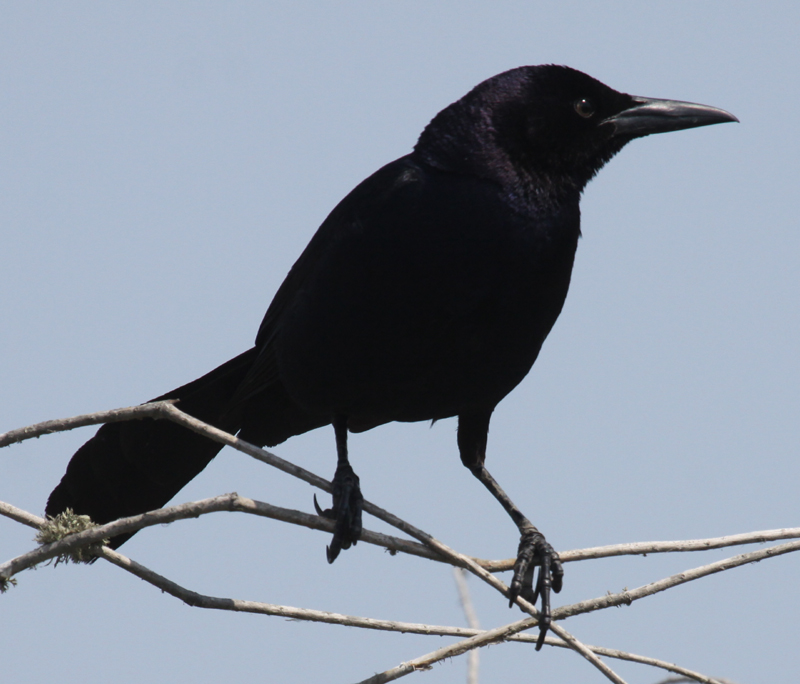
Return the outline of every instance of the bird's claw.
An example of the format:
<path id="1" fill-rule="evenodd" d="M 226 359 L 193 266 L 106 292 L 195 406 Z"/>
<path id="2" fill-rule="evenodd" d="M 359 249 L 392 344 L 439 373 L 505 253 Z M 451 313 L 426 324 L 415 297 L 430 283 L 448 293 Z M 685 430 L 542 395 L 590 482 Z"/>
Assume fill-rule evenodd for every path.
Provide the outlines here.
<path id="1" fill-rule="evenodd" d="M 333 563 L 343 549 L 347 549 L 356 544 L 361 534 L 362 528 L 362 517 L 363 497 L 360 490 L 359 479 L 350 465 L 338 466 L 332 482 L 333 486 L 332 496 L 333 504 L 331 508 L 324 510 L 320 507 L 314 494 L 314 506 L 318 515 L 335 521 L 334 533 L 331 543 L 326 549 L 328 563 Z"/>
<path id="2" fill-rule="evenodd" d="M 550 596 L 551 590 L 557 593 L 561 590 L 563 582 L 563 569 L 559 556 L 538 530 L 525 530 L 521 537 L 514 569 L 514 573 L 509 592 L 510 606 L 514 604 L 518 596 L 524 598 L 534 605 L 541 596 L 542 603 L 539 624 L 539 635 L 535 650 L 540 650 L 551 624 L 551 609 Z M 537 564 L 540 568 L 535 586 L 532 579 Z"/>

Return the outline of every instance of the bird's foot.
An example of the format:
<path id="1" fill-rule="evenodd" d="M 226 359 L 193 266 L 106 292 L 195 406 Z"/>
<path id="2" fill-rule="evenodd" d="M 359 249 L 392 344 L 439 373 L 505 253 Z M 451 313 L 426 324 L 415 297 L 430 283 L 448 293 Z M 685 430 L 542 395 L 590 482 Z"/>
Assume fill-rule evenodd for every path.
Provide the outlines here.
<path id="1" fill-rule="evenodd" d="M 535 529 L 524 530 L 521 536 L 514 572 L 509 592 L 510 606 L 514 604 L 518 595 L 535 605 L 540 595 L 542 600 L 539 624 L 539 636 L 537 641 L 536 650 L 541 650 L 547 632 L 551 624 L 551 607 L 550 596 L 551 590 L 557 593 L 561 591 L 563 580 L 563 569 L 559 556 L 541 533 Z M 534 588 L 533 577 L 536 566 L 540 567 L 537 580 Z"/>
<path id="2" fill-rule="evenodd" d="M 338 466 L 332 482 L 333 488 L 332 494 L 333 500 L 333 506 L 326 510 L 322 510 L 314 495 L 314 504 L 317 514 L 335 521 L 335 525 L 332 542 L 326 549 L 328 562 L 333 563 L 342 549 L 347 549 L 356 544 L 360 536 L 362 528 L 362 517 L 363 497 L 360 489 L 359 478 L 348 463 Z"/>

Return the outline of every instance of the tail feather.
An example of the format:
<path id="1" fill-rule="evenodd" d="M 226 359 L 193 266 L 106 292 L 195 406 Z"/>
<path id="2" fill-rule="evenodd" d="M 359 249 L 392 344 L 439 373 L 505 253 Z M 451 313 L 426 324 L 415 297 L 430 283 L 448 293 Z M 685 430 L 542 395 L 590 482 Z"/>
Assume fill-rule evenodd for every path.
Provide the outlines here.
<path id="1" fill-rule="evenodd" d="M 77 513 L 88 515 L 99 524 L 164 506 L 178 491 L 203 470 L 221 449 L 221 445 L 170 421 L 144 419 L 103 425 L 94 436 L 75 453 L 62 480 L 49 497 L 45 513 L 52 516 L 70 508 Z M 295 434 L 326 424 L 328 420 L 309 416 L 293 403 L 279 383 L 266 389 L 243 405 L 231 410 L 232 398 L 253 364 L 257 351 L 253 348 L 229 361 L 200 378 L 155 399 L 178 399 L 178 408 L 203 421 L 235 434 L 245 426 L 241 437 L 259 444 L 276 444 Z M 112 539 L 111 546 L 116 548 L 132 535 L 125 535 Z"/>

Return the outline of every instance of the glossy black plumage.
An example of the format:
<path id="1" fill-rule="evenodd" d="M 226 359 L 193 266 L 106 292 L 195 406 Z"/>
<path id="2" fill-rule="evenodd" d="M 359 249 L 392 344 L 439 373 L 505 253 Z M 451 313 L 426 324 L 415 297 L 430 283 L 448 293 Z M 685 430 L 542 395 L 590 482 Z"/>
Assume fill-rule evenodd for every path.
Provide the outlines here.
<path id="1" fill-rule="evenodd" d="M 592 176 L 630 140 L 643 135 L 736 120 L 723 110 L 680 102 L 639 98 L 620 93 L 581 73 L 563 66 L 520 67 L 487 80 L 433 118 L 410 154 L 387 165 L 356 187 L 329 215 L 289 273 L 265 315 L 253 348 L 194 382 L 159 397 L 180 399 L 179 408 L 257 444 L 273 446 L 296 434 L 331 423 L 336 427 L 338 457 L 333 508 L 323 513 L 338 520 L 328 560 L 357 541 L 360 530 L 359 482 L 347 460 L 347 433 L 366 430 L 390 421 L 417 421 L 459 416 L 458 447 L 463 464 L 494 494 L 520 529 L 521 541 L 510 595 L 543 600 L 542 637 L 549 621 L 549 588 L 560 589 L 562 572 L 557 554 L 497 485 L 484 466 L 488 428 L 493 408 L 527 375 L 564 304 L 580 231 L 579 195 Z M 163 505 L 211 460 L 220 447 L 174 424 L 149 420 L 106 425 L 75 454 L 62 481 L 49 498 L 48 515 L 70 508 L 101 523 Z M 543 567 L 534 586 L 531 570 L 536 563 Z"/>

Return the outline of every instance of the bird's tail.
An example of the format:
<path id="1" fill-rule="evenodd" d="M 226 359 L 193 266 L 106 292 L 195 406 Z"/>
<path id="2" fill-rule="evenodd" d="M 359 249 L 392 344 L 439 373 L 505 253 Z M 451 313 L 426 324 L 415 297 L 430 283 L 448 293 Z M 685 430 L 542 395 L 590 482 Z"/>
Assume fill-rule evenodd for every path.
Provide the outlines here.
<path id="1" fill-rule="evenodd" d="M 47 515 L 55 515 L 70 507 L 75 513 L 89 515 L 94 522 L 102 524 L 123 517 L 137 514 L 163 506 L 186 484 L 204 469 L 221 448 L 220 444 L 167 420 L 142 419 L 103 425 L 94 436 L 75 453 L 60 484 L 51 492 L 46 509 Z M 245 410 L 230 411 L 231 399 L 252 365 L 257 350 L 253 348 L 218 367 L 209 373 L 156 399 L 179 399 L 177 405 L 181 410 L 231 433 L 239 432 Z M 118 536 L 110 542 L 116 548 L 131 536 Z"/>

